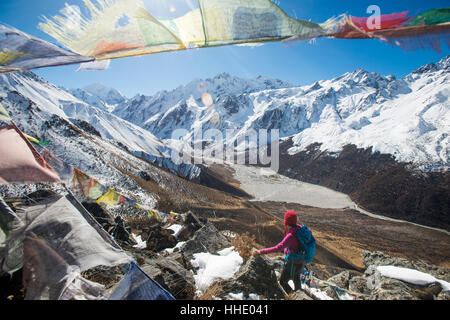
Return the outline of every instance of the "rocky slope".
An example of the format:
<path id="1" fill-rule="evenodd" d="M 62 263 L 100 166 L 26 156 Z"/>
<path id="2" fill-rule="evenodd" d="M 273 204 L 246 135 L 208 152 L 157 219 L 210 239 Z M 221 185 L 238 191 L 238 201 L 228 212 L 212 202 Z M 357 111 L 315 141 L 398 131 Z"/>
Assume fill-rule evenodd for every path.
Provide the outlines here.
<path id="1" fill-rule="evenodd" d="M 320 264 L 320 260 L 315 259 L 308 267 L 310 275 L 302 280 L 302 289 L 287 295 L 277 281 L 284 263 L 283 257 L 263 256 L 252 257 L 244 255 L 255 244 L 251 241 L 243 242 L 237 247 L 230 246 L 239 244 L 235 240 L 243 235 L 225 229 L 220 231 L 207 219 L 188 212 L 161 224 L 155 220 L 146 217 L 128 218 L 119 225 L 107 208 L 96 204 L 85 204 L 86 207 L 105 230 L 109 231 L 114 230 L 115 239 L 125 251 L 133 257 L 141 269 L 179 300 L 318 300 L 449 300 L 450 274 L 448 269 L 439 267 L 420 260 L 411 261 L 379 252 L 363 251 L 361 258 L 365 267 L 361 271 Z M 216 275 L 216 280 L 199 289 L 199 269 L 206 267 L 195 263 L 199 255 L 209 255 L 212 259 L 225 250 L 235 249 L 244 258 L 236 271 L 224 278 Z M 81 273 L 84 278 L 105 286 L 105 296 L 111 295 L 125 274 L 121 267 L 105 267 L 99 266 Z M 0 274 L 0 299 L 21 300 L 23 296 L 22 274 L 20 270 L 11 277 Z M 412 276 L 407 280 L 399 280 L 380 272 L 379 266 L 402 267 L 401 272 L 422 272 L 427 274 L 427 281 L 420 284 Z"/>

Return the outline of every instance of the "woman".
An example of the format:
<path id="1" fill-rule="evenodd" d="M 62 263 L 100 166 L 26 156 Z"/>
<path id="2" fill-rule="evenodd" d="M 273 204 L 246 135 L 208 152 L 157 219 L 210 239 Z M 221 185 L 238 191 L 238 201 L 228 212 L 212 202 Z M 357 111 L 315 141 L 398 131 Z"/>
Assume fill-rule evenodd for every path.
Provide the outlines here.
<path id="1" fill-rule="evenodd" d="M 258 250 L 254 249 L 252 253 L 254 257 L 259 254 L 261 255 L 275 253 L 284 251 L 285 255 L 292 253 L 296 253 L 300 251 L 301 247 L 296 235 L 297 230 L 301 227 L 297 223 L 297 214 L 292 211 L 287 211 L 284 217 L 284 239 L 275 247 Z M 301 289 L 300 275 L 303 267 L 303 263 L 291 259 L 286 262 L 282 271 L 280 279 L 280 283 L 288 295 L 293 289 L 289 286 L 288 281 L 292 279 L 294 283 L 295 291 Z M 289 230 L 287 231 L 288 226 Z"/>

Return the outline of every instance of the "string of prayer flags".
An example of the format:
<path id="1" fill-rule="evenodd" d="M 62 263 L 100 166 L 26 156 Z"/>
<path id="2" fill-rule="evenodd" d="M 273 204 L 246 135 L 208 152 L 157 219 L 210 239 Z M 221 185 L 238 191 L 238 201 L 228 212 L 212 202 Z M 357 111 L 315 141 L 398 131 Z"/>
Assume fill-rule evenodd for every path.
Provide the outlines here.
<path id="1" fill-rule="evenodd" d="M 406 31 L 410 35 L 431 34 L 439 30 L 426 27 L 440 25 L 441 30 L 449 30 L 450 14 L 447 8 L 430 10 L 412 19 L 406 15 L 409 11 L 377 16 L 380 23 L 375 28 L 368 24 L 371 18 L 361 18 L 343 15 L 338 18 L 331 18 L 322 24 L 291 17 L 271 0 L 200 0 L 181 5 L 186 1 L 168 0 L 163 4 L 150 0 L 84 0 L 88 14 L 84 15 L 78 10 L 71 10 L 69 5 L 60 15 L 50 19 L 46 18 L 44 23 L 39 24 L 39 28 L 73 51 L 84 56 L 94 57 L 99 60 L 151 54 L 163 52 L 227 45 L 257 45 L 273 41 L 282 41 L 287 39 L 308 40 L 321 37 L 330 37 L 352 39 L 366 39 L 377 38 L 382 40 L 397 37 Z M 392 31 L 381 34 L 376 33 L 387 30 Z M 412 26 L 417 28 L 407 29 Z"/>
<path id="2" fill-rule="evenodd" d="M 64 49 L 40 39 L 32 37 L 16 29 L 0 25 L 0 73 L 71 64 L 81 64 L 78 70 L 104 70 L 109 67 L 110 59 L 208 47 L 231 45 L 257 46 L 268 42 L 294 40 L 309 40 L 322 37 L 352 39 L 377 39 L 407 48 L 407 41 L 415 42 L 419 37 L 421 42 L 429 42 L 433 49 L 440 50 L 441 39 L 448 39 L 450 28 L 450 8 L 439 8 L 426 11 L 414 17 L 407 16 L 409 11 L 361 18 L 344 15 L 320 23 L 292 18 L 271 0 L 200 0 L 196 1 L 184 0 L 82 0 L 86 6 L 82 7 L 67 4 L 60 14 L 51 18 L 44 18 L 44 22 L 39 24 L 40 29 L 55 39 L 68 50 Z"/>
<path id="3" fill-rule="evenodd" d="M 44 23 L 39 24 L 39 28 L 54 38 L 72 51 L 84 56 L 94 57 L 99 60 L 158 53 L 163 52 L 224 45 L 247 43 L 261 43 L 294 37 L 308 39 L 326 35 L 328 31 L 316 23 L 292 18 L 271 0 L 202 0 L 191 2 L 183 8 L 179 7 L 177 13 L 161 10 L 164 5 L 151 0 L 85 0 L 87 15 L 75 10 L 70 10 L 70 5 L 59 15 L 50 19 L 46 18 Z"/>
<path id="4" fill-rule="evenodd" d="M 44 147 L 50 143 L 50 141 L 41 141 L 31 136 L 24 133 L 24 135 L 28 140 L 41 146 L 42 147 Z"/>

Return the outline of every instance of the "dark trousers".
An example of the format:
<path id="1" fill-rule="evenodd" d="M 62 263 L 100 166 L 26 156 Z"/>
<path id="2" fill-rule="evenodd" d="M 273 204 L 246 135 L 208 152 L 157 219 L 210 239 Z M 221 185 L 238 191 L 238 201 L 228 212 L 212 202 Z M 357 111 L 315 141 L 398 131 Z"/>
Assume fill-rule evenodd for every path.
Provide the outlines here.
<path id="1" fill-rule="evenodd" d="M 292 279 L 294 283 L 295 292 L 296 291 L 300 289 L 301 289 L 301 283 L 300 279 L 301 273 L 303 266 L 303 264 L 296 264 L 291 260 L 286 262 L 282 271 L 280 278 L 280 284 L 283 288 L 288 294 L 292 292 L 293 291 L 291 287 L 289 286 L 288 281 Z"/>

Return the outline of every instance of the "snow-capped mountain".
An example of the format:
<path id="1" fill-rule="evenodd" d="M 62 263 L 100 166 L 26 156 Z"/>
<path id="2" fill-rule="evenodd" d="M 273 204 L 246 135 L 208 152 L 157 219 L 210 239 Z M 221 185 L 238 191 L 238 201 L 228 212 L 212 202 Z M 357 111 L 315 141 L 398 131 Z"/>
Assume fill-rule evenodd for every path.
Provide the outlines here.
<path id="1" fill-rule="evenodd" d="M 321 143 L 321 149 L 338 153 L 347 143 L 362 148 L 372 147 L 374 151 L 393 155 L 398 161 L 413 162 L 420 165 L 422 169 L 448 169 L 449 160 L 450 86 L 449 76 L 450 56 L 422 67 L 401 79 L 362 70 L 347 73 L 335 79 L 319 81 L 310 85 L 298 87 L 288 82 L 260 77 L 253 79 L 243 79 L 224 73 L 210 79 L 202 80 L 198 79 L 170 91 L 162 91 L 153 96 L 138 95 L 129 100 L 116 90 L 98 84 L 69 92 L 55 86 L 31 73 L 17 73 L 0 76 L 0 87 L 5 91 L 16 91 L 31 101 L 41 110 L 68 120 L 83 120 L 93 126 L 103 137 L 125 146 L 132 152 L 168 168 L 175 169 L 169 158 L 172 148 L 181 149 L 179 144 L 170 139 L 176 129 L 186 129 L 185 140 L 189 141 L 197 130 L 219 129 L 227 140 L 226 144 L 231 145 L 240 137 L 247 135 L 253 130 L 268 129 L 279 129 L 281 139 L 292 138 L 293 146 L 288 150 L 291 155 L 305 150 L 312 143 Z M 198 175 L 198 168 L 188 165 L 183 165 L 176 170 L 190 177 Z"/>
<path id="2" fill-rule="evenodd" d="M 287 88 L 293 86 L 289 82 L 261 77 L 254 79 L 242 79 L 231 75 L 227 73 L 223 73 L 213 78 L 204 80 L 197 79 L 184 86 L 181 86 L 171 91 L 162 91 L 151 97 L 142 95 L 138 95 L 131 99 L 126 103 L 116 108 L 113 113 L 118 116 L 142 127 L 153 133 L 158 137 L 162 139 L 169 139 L 174 129 L 178 129 L 182 128 L 187 129 L 198 127 L 207 123 L 214 114 L 214 106 L 220 98 L 272 89 Z M 234 119 L 225 119 L 231 121 Z"/>
<path id="3" fill-rule="evenodd" d="M 101 84 L 91 84 L 93 85 L 86 86 L 80 89 L 70 89 L 66 90 L 74 96 L 92 106 L 97 107 L 105 111 L 111 112 L 118 106 L 126 103 L 128 99 L 117 90 L 113 88 L 107 87 Z"/>
<path id="4" fill-rule="evenodd" d="M 351 143 L 363 148 L 372 147 L 374 151 L 391 154 L 399 161 L 414 162 L 424 169 L 448 168 L 449 156 L 450 109 L 449 105 L 450 85 L 449 76 L 450 56 L 438 62 L 429 64 L 400 79 L 359 69 L 345 74 L 335 79 L 320 81 L 308 86 L 296 87 L 286 82 L 259 77 L 255 79 L 241 79 L 224 73 L 212 79 L 197 80 L 171 91 L 163 91 L 151 97 L 139 95 L 116 107 L 113 113 L 151 132 L 160 139 L 170 139 L 174 129 L 185 129 L 189 131 L 186 138 L 191 138 L 196 130 L 219 129 L 225 138 L 227 129 L 235 132 L 226 143 L 231 144 L 240 136 L 247 135 L 251 129 L 279 129 L 281 138 L 293 137 L 294 146 L 288 151 L 292 154 L 303 150 L 312 143 L 322 143 L 322 149 L 338 153 L 344 145 Z"/>

